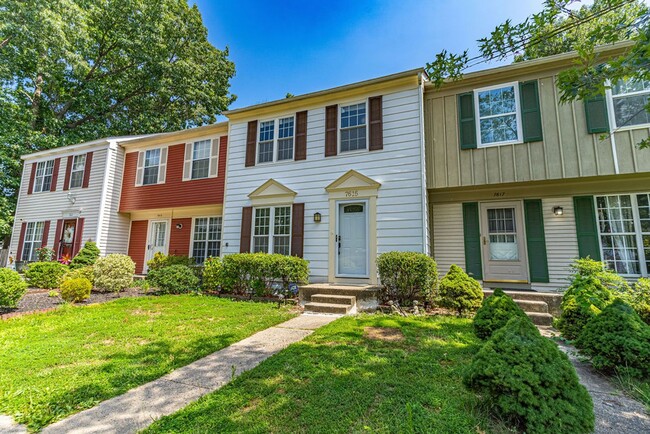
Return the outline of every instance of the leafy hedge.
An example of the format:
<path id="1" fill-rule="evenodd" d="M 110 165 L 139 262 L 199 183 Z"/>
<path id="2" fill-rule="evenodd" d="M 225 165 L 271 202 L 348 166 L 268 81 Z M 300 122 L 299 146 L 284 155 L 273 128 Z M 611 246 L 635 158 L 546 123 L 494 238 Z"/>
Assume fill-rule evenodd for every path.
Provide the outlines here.
<path id="1" fill-rule="evenodd" d="M 650 325 L 650 279 L 646 278 L 639 278 L 634 287 L 634 295 L 632 301 L 632 305 L 641 318 L 646 324 Z"/>
<path id="2" fill-rule="evenodd" d="M 51 289 L 58 288 L 62 282 L 64 276 L 68 270 L 68 267 L 58 262 L 36 262 L 29 264 L 25 272 L 25 276 L 29 285 L 32 287 L 46 289 Z"/>
<path id="3" fill-rule="evenodd" d="M 474 330 L 476 335 L 481 339 L 487 339 L 491 337 L 494 332 L 506 325 L 509 320 L 514 317 L 526 317 L 524 311 L 516 304 L 514 300 L 500 289 L 495 289 L 493 295 L 484 299 L 482 305 L 475 314 L 473 321 Z"/>
<path id="4" fill-rule="evenodd" d="M 194 292 L 198 291 L 199 287 L 199 280 L 194 271 L 186 265 L 177 264 L 149 271 L 147 278 L 151 283 L 160 293 L 169 294 L 180 294 Z"/>
<path id="5" fill-rule="evenodd" d="M 166 255 L 162 253 L 157 252 L 151 260 L 147 261 L 147 266 L 148 272 L 159 270 L 163 268 L 168 267 L 174 265 L 183 265 L 189 267 L 195 265 L 195 259 L 187 256 L 181 255 Z"/>
<path id="6" fill-rule="evenodd" d="M 135 264 L 129 256 L 121 254 L 111 254 L 104 257 L 100 257 L 96 262 L 94 266 L 95 287 L 101 290 L 117 292 L 127 289 L 132 285 L 133 280 L 133 276 L 135 272 Z"/>
<path id="7" fill-rule="evenodd" d="M 592 432 L 594 428 L 594 416 L 592 400 L 587 391 L 579 382 L 577 375 L 567 356 L 559 350 L 555 344 L 542 336 L 529 319 L 518 316 L 508 321 L 506 325 L 494 333 L 472 360 L 468 373 L 464 380 L 467 387 L 480 394 L 483 399 L 499 417 L 506 420 L 524 432 L 532 434 L 539 433 L 583 433 Z"/>
<path id="8" fill-rule="evenodd" d="M 414 252 L 405 252 L 393 251 L 378 255 L 377 264 L 381 285 L 381 296 L 384 301 L 392 300 L 397 301 L 402 305 L 410 305 L 415 300 L 421 300 L 432 301 L 437 290 L 438 278 L 437 266 L 434 260 L 426 254 Z"/>
<path id="9" fill-rule="evenodd" d="M 220 290 L 222 284 L 221 280 L 222 276 L 223 263 L 220 257 L 209 257 L 204 261 L 202 280 L 202 289 L 211 292 L 216 292 Z"/>
<path id="10" fill-rule="evenodd" d="M 440 282 L 438 304 L 442 307 L 456 311 L 458 315 L 462 315 L 468 312 L 472 312 L 478 309 L 481 305 L 483 298 L 483 291 L 481 286 L 478 281 L 466 274 L 461 268 L 454 264 Z"/>
<path id="11" fill-rule="evenodd" d="M 95 278 L 94 273 L 94 266 L 85 266 L 75 269 L 69 269 L 63 277 L 63 282 L 73 279 L 82 278 L 88 279 L 93 287 Z"/>
<path id="12" fill-rule="evenodd" d="M 87 278 L 80 277 L 66 280 L 61 284 L 60 293 L 62 299 L 67 302 L 74 303 L 82 301 L 89 298 L 92 288 L 92 284 Z"/>
<path id="13" fill-rule="evenodd" d="M 100 256 L 100 250 L 97 246 L 95 242 L 89 241 L 84 244 L 84 245 L 74 258 L 70 262 L 69 267 L 72 269 L 77 269 L 85 267 L 94 265 L 97 260 Z"/>
<path id="14" fill-rule="evenodd" d="M 6 307 L 15 308 L 20 300 L 25 294 L 27 290 L 27 284 L 20 275 L 16 271 L 6 268 L 0 268 L 0 307 Z"/>

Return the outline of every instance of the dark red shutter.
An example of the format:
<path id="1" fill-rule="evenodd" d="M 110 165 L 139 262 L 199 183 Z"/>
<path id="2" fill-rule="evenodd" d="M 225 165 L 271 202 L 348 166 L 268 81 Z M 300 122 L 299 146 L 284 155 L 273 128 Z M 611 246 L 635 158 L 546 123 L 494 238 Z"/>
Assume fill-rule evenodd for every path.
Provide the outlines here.
<path id="1" fill-rule="evenodd" d="M 22 261 L 22 255 L 24 244 L 25 235 L 27 226 L 27 222 L 22 222 L 21 226 L 18 244 L 16 256 L 16 261 Z"/>
<path id="2" fill-rule="evenodd" d="M 259 121 L 256 120 L 248 122 L 246 147 L 245 166 L 248 167 L 255 166 L 256 160 L 256 153 L 257 131 L 257 125 Z"/>
<path id="3" fill-rule="evenodd" d="M 75 235 L 73 247 L 72 257 L 74 258 L 80 250 L 83 238 L 84 218 L 79 218 L 76 225 L 75 230 Z"/>
<path id="4" fill-rule="evenodd" d="M 55 192 L 57 184 L 61 158 L 56 158 L 54 162 L 52 177 L 52 179 L 50 189 L 51 192 Z"/>
<path id="5" fill-rule="evenodd" d="M 295 145 L 295 160 L 306 160 L 307 132 L 307 120 L 308 116 L 307 111 L 303 111 L 296 113 L 296 122 Z"/>
<path id="6" fill-rule="evenodd" d="M 369 128 L 370 126 L 369 135 L 369 150 L 372 151 L 383 149 L 383 133 L 382 110 L 382 95 L 369 98 Z"/>
<path id="7" fill-rule="evenodd" d="M 291 255 L 294 256 L 303 257 L 304 233 L 304 203 L 294 203 L 293 205 L 292 216 Z"/>
<path id="8" fill-rule="evenodd" d="M 66 169 L 65 173 L 64 180 L 63 190 L 68 190 L 70 186 L 71 171 L 74 157 L 70 155 L 67 159 Z"/>
<path id="9" fill-rule="evenodd" d="M 240 253 L 250 253 L 251 239 L 252 213 L 252 207 L 242 207 L 242 219 L 240 241 Z"/>
<path id="10" fill-rule="evenodd" d="M 37 163 L 32 163 L 30 176 L 28 190 L 27 194 L 32 194 L 33 192 L 35 178 Z"/>
<path id="11" fill-rule="evenodd" d="M 63 219 L 58 219 L 57 222 L 55 232 L 55 237 L 53 241 L 53 249 L 55 250 L 55 254 L 57 261 L 60 257 L 60 246 L 62 238 L 63 225 L 64 221 Z"/>
<path id="12" fill-rule="evenodd" d="M 337 155 L 337 129 L 338 107 L 337 105 L 333 105 L 326 107 L 326 120 L 325 143 L 325 157 L 333 156 Z"/>
<path id="13" fill-rule="evenodd" d="M 50 228 L 50 221 L 48 220 L 44 222 L 44 226 L 43 231 L 41 246 L 44 247 L 48 245 L 49 232 Z"/>
<path id="14" fill-rule="evenodd" d="M 86 155 L 85 163 L 84 168 L 84 172 L 82 184 L 82 188 L 88 188 L 89 184 L 92 164 L 93 156 L 93 152 L 88 152 Z"/>

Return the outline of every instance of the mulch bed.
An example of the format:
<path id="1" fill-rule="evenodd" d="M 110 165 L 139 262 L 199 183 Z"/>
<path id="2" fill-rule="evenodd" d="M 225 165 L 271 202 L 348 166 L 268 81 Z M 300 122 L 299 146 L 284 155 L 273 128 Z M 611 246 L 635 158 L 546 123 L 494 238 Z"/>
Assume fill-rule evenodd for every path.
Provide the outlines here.
<path id="1" fill-rule="evenodd" d="M 0 308 L 0 319 L 6 319 L 28 313 L 45 312 L 53 310 L 65 302 L 59 297 L 49 297 L 50 290 L 30 289 L 26 295 L 19 302 L 18 307 L 14 309 Z M 81 302 L 75 304 L 81 306 L 105 302 L 121 298 L 130 297 L 136 297 L 148 295 L 139 288 L 132 288 L 123 292 L 117 293 L 110 293 L 92 292 L 90 298 Z"/>

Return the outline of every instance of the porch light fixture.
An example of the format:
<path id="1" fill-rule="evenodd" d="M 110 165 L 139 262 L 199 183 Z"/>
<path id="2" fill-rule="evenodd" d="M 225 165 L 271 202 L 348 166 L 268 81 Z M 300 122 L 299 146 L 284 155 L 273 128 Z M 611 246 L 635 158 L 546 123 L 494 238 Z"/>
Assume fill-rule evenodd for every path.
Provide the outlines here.
<path id="1" fill-rule="evenodd" d="M 179 223 L 176 225 L 176 229 L 181 230 L 183 228 L 183 224 L 182 223 Z"/>
<path id="2" fill-rule="evenodd" d="M 319 212 L 315 212 L 313 216 L 313 219 L 315 223 L 320 223 L 321 221 L 321 214 Z"/>
<path id="3" fill-rule="evenodd" d="M 563 214 L 563 207 L 559 206 L 557 206 L 553 208 L 553 211 L 556 216 L 562 216 Z"/>

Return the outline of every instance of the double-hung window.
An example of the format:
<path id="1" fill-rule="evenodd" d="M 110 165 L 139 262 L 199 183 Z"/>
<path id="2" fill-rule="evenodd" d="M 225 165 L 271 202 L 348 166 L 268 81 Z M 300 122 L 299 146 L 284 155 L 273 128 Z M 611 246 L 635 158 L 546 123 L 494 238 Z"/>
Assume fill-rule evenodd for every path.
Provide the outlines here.
<path id="1" fill-rule="evenodd" d="M 26 227 L 21 261 L 28 261 L 32 262 L 37 260 L 37 248 L 41 248 L 44 228 L 44 222 L 29 222 Z"/>
<path id="2" fill-rule="evenodd" d="M 194 225 L 192 245 L 192 255 L 197 264 L 201 264 L 209 257 L 216 257 L 220 256 L 222 225 L 222 217 L 202 217 L 194 219 Z"/>
<path id="3" fill-rule="evenodd" d="M 596 196 L 596 202 L 600 241 L 603 261 L 613 270 L 620 274 L 629 275 L 648 275 L 650 268 L 650 194 L 646 193 L 602 196 Z"/>
<path id="4" fill-rule="evenodd" d="M 611 109 L 613 110 L 615 126 L 618 128 L 630 126 L 650 124 L 650 113 L 644 108 L 650 100 L 650 80 L 622 80 L 611 86 L 608 92 L 611 102 Z"/>
<path id="5" fill-rule="evenodd" d="M 259 127 L 257 159 L 258 163 L 266 163 L 275 161 L 292 160 L 294 157 L 294 140 L 295 120 L 293 116 L 273 120 L 260 122 Z"/>
<path id="6" fill-rule="evenodd" d="M 211 140 L 202 140 L 193 143 L 192 156 L 192 160 L 191 179 L 209 178 L 209 174 L 211 151 Z"/>
<path id="7" fill-rule="evenodd" d="M 44 161 L 37 163 L 36 167 L 36 171 L 34 183 L 34 192 L 50 191 L 53 175 L 54 164 L 54 160 L 50 160 L 48 161 Z"/>
<path id="8" fill-rule="evenodd" d="M 291 206 L 280 206 L 276 207 L 271 207 L 255 208 L 253 227 L 252 248 L 253 253 L 261 252 L 266 253 L 276 253 L 286 255 L 290 255 L 291 229 Z"/>
<path id="9" fill-rule="evenodd" d="M 84 174 L 85 170 L 86 154 L 78 155 L 73 157 L 72 167 L 70 173 L 70 188 L 77 188 L 82 187 Z"/>
<path id="10" fill-rule="evenodd" d="M 161 148 L 151 149 L 145 151 L 144 162 L 144 171 L 142 185 L 148 185 L 157 184 L 160 164 L 160 158 Z"/>
<path id="11" fill-rule="evenodd" d="M 367 136 L 366 119 L 366 102 L 362 103 L 344 106 L 340 107 L 340 152 L 345 152 L 366 149 Z"/>
<path id="12" fill-rule="evenodd" d="M 521 142 L 523 137 L 521 125 L 521 118 L 518 83 L 510 83 L 474 90 L 474 97 L 475 115 L 479 141 L 478 146 L 487 146 Z"/>

